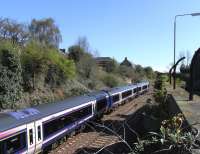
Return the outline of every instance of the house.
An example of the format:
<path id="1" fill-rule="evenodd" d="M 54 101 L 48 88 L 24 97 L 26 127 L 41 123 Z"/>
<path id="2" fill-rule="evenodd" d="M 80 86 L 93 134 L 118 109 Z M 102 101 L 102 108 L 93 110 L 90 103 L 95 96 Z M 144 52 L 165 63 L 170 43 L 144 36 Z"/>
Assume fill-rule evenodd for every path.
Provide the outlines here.
<path id="1" fill-rule="evenodd" d="M 129 67 L 133 67 L 132 63 L 126 58 L 128 57 L 125 57 L 124 61 L 119 65 L 123 65 Z"/>
<path id="2" fill-rule="evenodd" d="M 107 68 L 107 66 L 109 66 L 112 62 L 113 64 L 113 59 L 109 57 L 99 57 L 95 58 L 95 60 L 98 66 L 103 68 Z"/>

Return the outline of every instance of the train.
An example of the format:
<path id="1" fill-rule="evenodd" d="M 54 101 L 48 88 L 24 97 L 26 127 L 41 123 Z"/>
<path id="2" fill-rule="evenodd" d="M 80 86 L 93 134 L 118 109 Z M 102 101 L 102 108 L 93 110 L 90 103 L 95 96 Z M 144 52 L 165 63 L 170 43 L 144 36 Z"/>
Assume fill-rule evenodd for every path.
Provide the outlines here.
<path id="1" fill-rule="evenodd" d="M 127 102 L 129 100 L 141 95 L 149 90 L 149 81 L 142 81 L 142 82 L 131 84 L 124 86 L 115 87 L 107 90 L 103 90 L 89 93 L 81 96 L 72 97 L 68 99 L 59 102 L 42 104 L 40 105 L 15 111 L 0 113 L 0 154 L 28 154 L 41 153 L 51 146 L 59 140 L 84 127 L 87 122 L 91 120 L 97 119 L 101 117 L 105 114 L 113 110 L 120 105 Z"/>

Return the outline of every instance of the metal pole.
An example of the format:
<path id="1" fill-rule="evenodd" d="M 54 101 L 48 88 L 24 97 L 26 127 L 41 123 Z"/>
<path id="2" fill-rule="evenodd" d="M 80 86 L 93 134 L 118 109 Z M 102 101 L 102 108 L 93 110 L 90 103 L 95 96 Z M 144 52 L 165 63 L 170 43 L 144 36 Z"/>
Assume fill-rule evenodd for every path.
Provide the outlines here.
<path id="1" fill-rule="evenodd" d="M 176 20 L 177 16 L 175 16 L 174 23 L 174 64 L 175 66 L 175 62 L 176 58 L 175 60 L 176 52 Z M 175 74 L 176 76 L 175 71 L 172 72 L 174 72 L 173 75 L 173 89 L 177 88 L 175 87 L 176 81 Z M 174 67 L 174 69 L 175 69 L 175 68 Z"/>
<path id="2" fill-rule="evenodd" d="M 174 23 L 174 64 L 175 66 L 175 62 L 176 50 L 176 17 L 178 16 L 175 16 Z"/>

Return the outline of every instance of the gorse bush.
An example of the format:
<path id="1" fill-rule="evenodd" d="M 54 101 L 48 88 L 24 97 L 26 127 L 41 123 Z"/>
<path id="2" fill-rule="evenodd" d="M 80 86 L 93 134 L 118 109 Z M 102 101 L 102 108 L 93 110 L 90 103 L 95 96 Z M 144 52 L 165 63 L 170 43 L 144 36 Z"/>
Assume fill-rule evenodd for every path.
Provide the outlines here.
<path id="1" fill-rule="evenodd" d="M 50 84 L 54 87 L 68 78 L 70 78 L 74 77 L 75 73 L 75 66 L 73 62 L 74 61 L 69 60 L 60 53 L 57 49 L 44 46 L 37 42 L 31 41 L 33 42 L 29 42 L 23 50 L 24 50 L 21 56 L 24 69 L 23 77 L 24 79 L 24 85 L 25 89 L 32 90 L 39 87 L 43 87 L 45 83 L 45 81 Z"/>
<path id="2" fill-rule="evenodd" d="M 22 71 L 19 54 L 19 50 L 17 47 L 11 46 L 13 45 L 7 42 L 2 43 L 1 41 L 0 46 L 0 108 L 6 109 L 4 108 L 10 108 L 14 109 L 16 107 L 14 102 L 20 99 L 22 92 L 22 85 L 21 87 L 22 79 Z"/>

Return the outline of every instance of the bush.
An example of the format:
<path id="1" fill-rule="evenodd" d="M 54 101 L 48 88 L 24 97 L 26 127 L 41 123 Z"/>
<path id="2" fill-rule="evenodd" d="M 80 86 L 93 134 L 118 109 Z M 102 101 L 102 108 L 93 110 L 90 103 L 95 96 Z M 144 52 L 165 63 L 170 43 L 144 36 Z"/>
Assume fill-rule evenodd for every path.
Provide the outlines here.
<path id="1" fill-rule="evenodd" d="M 133 77 L 135 74 L 134 69 L 131 67 L 126 66 L 124 65 L 120 65 L 118 68 L 118 73 L 122 76 L 130 78 L 134 78 Z"/>
<path id="2" fill-rule="evenodd" d="M 193 154 L 192 150 L 197 148 L 199 146 L 197 136 L 198 138 L 198 130 L 196 135 L 192 130 L 188 130 L 183 127 L 183 123 L 185 122 L 185 117 L 181 114 L 179 114 L 167 120 L 162 121 L 159 132 L 149 132 L 147 136 L 143 137 L 143 139 L 139 139 L 135 146 L 134 152 L 142 154 L 157 153 L 161 154 L 159 153 L 186 154 Z"/>
<path id="3" fill-rule="evenodd" d="M 118 82 L 115 76 L 111 74 L 107 74 L 103 79 L 104 84 L 107 86 L 113 88 L 111 87 L 115 87 L 118 86 Z"/>
<path id="4" fill-rule="evenodd" d="M 22 78 L 21 76 L 22 70 L 19 55 L 19 49 L 18 51 L 17 47 L 13 47 L 11 43 L 7 42 L 5 42 L 0 44 L 0 107 L 1 109 L 10 108 L 14 109 L 17 107 L 16 106 L 15 102 L 20 99 L 22 92 L 22 86 L 21 88 Z"/>
<path id="5" fill-rule="evenodd" d="M 24 88 L 27 90 L 33 90 L 37 88 L 42 88 L 46 82 L 52 86 L 58 85 L 62 82 L 68 78 L 71 78 L 75 76 L 75 66 L 73 62 L 74 61 L 69 60 L 60 53 L 57 49 L 44 46 L 36 42 L 31 41 L 33 42 L 29 42 L 23 50 L 24 50 L 22 54 L 22 60 L 24 71 L 23 70 Z"/>
<path id="6" fill-rule="evenodd" d="M 167 91 L 165 87 L 165 83 L 166 79 L 165 76 L 161 75 L 162 74 L 157 74 L 157 76 L 155 82 L 154 89 L 155 87 L 155 92 L 154 97 L 156 102 L 163 103 L 165 103 L 165 100 L 167 95 Z"/>
<path id="7" fill-rule="evenodd" d="M 164 79 L 165 79 L 161 74 L 157 74 L 157 76 L 155 82 L 154 88 L 158 90 L 163 90 L 164 86 L 165 86 L 164 83 Z"/>
<path id="8" fill-rule="evenodd" d="M 84 49 L 82 48 L 78 45 L 74 45 L 68 48 L 68 55 L 70 59 L 74 60 L 75 63 L 76 61 L 76 63 L 80 61 L 81 58 L 84 54 Z"/>

